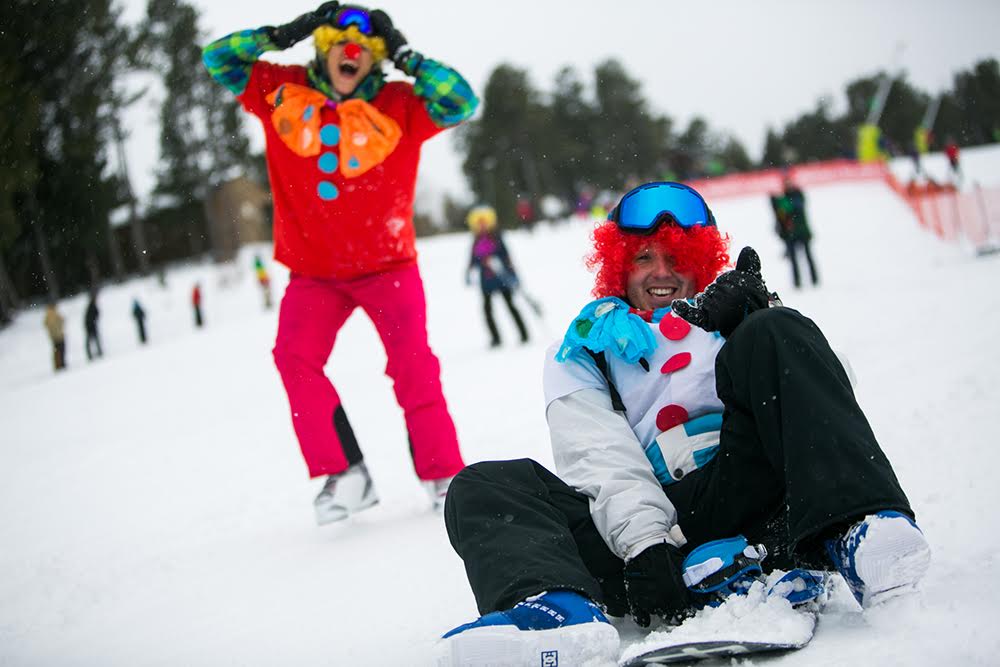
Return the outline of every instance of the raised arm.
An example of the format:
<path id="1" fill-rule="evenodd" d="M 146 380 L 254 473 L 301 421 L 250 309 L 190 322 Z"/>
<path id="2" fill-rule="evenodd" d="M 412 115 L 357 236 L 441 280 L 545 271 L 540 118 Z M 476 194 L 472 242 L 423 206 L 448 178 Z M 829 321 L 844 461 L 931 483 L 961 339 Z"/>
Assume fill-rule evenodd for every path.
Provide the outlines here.
<path id="1" fill-rule="evenodd" d="M 430 117 L 437 126 L 443 128 L 457 125 L 471 117 L 478 106 L 479 101 L 468 82 L 455 70 L 437 61 L 426 58 L 421 54 L 411 49 L 402 33 L 394 27 L 387 13 L 377 9 L 371 13 L 372 23 L 376 33 L 384 38 L 392 61 L 397 68 L 415 79 L 414 91 L 421 98 Z"/>
<path id="2" fill-rule="evenodd" d="M 211 43 L 204 47 L 202 53 L 203 62 L 213 78 L 236 95 L 242 94 L 247 86 L 253 66 L 264 52 L 286 49 L 311 35 L 316 28 L 330 21 L 341 5 L 336 0 L 322 3 L 316 10 L 301 15 L 289 23 L 278 26 L 267 26 L 235 32 Z"/>
<path id="3" fill-rule="evenodd" d="M 479 100 L 466 80 L 455 70 L 439 62 L 425 58 L 419 53 L 409 51 L 400 69 L 415 78 L 414 89 L 417 95 L 423 99 L 429 116 L 440 127 L 449 127 L 457 125 L 471 117 L 478 106 Z"/>
<path id="4" fill-rule="evenodd" d="M 249 81 L 252 67 L 264 52 L 280 50 L 271 39 L 271 28 L 263 28 L 243 30 L 228 35 L 209 44 L 203 48 L 202 59 L 212 78 L 238 96 L 243 93 Z"/>

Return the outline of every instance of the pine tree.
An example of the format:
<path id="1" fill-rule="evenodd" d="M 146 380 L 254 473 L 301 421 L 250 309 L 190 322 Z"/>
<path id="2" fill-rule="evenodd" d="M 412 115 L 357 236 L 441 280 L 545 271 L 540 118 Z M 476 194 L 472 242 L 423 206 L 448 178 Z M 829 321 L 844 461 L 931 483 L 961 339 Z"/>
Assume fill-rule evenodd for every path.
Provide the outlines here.
<path id="1" fill-rule="evenodd" d="M 619 189 L 628 181 L 647 180 L 657 177 L 663 168 L 661 160 L 667 138 L 664 133 L 670 126 L 652 113 L 637 81 L 631 78 L 619 62 L 613 59 L 598 64 L 595 70 L 595 116 L 591 136 L 600 147 L 593 165 L 597 185 L 602 188 Z"/>

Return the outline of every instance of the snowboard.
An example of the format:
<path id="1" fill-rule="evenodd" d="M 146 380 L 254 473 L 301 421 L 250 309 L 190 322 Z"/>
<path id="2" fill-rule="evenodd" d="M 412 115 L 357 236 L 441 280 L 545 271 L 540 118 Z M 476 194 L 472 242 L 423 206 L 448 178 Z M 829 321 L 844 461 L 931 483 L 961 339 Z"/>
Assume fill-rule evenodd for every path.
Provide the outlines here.
<path id="1" fill-rule="evenodd" d="M 740 658 L 752 654 L 795 650 L 807 645 L 812 636 L 808 640 L 791 643 L 762 642 L 737 640 L 731 641 L 684 641 L 673 644 L 668 643 L 662 646 L 648 650 L 634 657 L 619 663 L 619 667 L 639 667 L 650 665 L 685 663 L 707 659 L 719 659 Z"/>
<path id="2" fill-rule="evenodd" d="M 780 596 L 767 596 L 765 584 L 755 583 L 746 595 L 734 595 L 718 606 L 704 608 L 677 626 L 665 626 L 642 637 L 626 632 L 622 633 L 626 643 L 618 663 L 619 667 L 641 667 L 647 665 L 690 663 L 701 660 L 741 658 L 756 654 L 798 650 L 807 645 L 813 637 L 818 617 L 829 595 L 828 589 L 821 598 L 807 604 L 795 606 Z"/>

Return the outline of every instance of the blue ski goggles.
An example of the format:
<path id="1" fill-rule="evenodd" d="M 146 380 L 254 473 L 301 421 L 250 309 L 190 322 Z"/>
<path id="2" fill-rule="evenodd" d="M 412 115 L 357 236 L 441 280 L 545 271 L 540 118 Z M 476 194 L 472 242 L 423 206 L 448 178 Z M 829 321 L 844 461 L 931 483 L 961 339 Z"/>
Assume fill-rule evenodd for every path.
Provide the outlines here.
<path id="1" fill-rule="evenodd" d="M 361 33 L 369 36 L 373 34 L 373 29 L 370 16 L 368 11 L 362 8 L 348 5 L 341 8 L 334 16 L 334 26 L 340 29 L 346 29 L 351 26 L 356 26 Z"/>
<path id="2" fill-rule="evenodd" d="M 698 192 L 688 186 L 674 182 L 653 182 L 638 187 L 625 194 L 620 201 L 609 213 L 608 220 L 615 222 L 621 231 L 634 234 L 649 235 L 655 232 L 663 222 L 671 222 L 684 229 L 699 226 L 716 226 L 716 220 L 704 200 Z"/>

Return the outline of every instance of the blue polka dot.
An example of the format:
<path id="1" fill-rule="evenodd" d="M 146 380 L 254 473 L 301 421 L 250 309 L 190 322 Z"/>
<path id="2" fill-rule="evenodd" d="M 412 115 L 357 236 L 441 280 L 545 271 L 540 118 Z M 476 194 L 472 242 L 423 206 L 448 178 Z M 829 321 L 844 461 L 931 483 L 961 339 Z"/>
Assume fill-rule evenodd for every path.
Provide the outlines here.
<path id="1" fill-rule="evenodd" d="M 321 142 L 325 145 L 330 146 L 336 145 L 340 139 L 340 129 L 338 126 L 331 124 L 327 124 L 322 127 L 320 133 Z"/>
<path id="2" fill-rule="evenodd" d="M 318 185 L 317 190 L 318 196 L 325 201 L 329 201 L 338 197 L 339 193 L 336 187 L 333 183 L 326 181 L 321 181 Z"/>
<path id="3" fill-rule="evenodd" d="M 328 152 L 323 154 L 318 161 L 318 168 L 325 173 L 332 173 L 337 169 L 339 161 L 336 154 Z"/>
<path id="4" fill-rule="evenodd" d="M 312 105 L 308 105 L 305 109 L 303 113 L 302 119 L 305 121 L 309 121 L 314 114 L 315 109 Z"/>
<path id="5" fill-rule="evenodd" d="M 349 167 L 353 169 L 356 169 L 360 167 L 360 163 L 356 157 L 352 156 L 349 161 Z"/>

